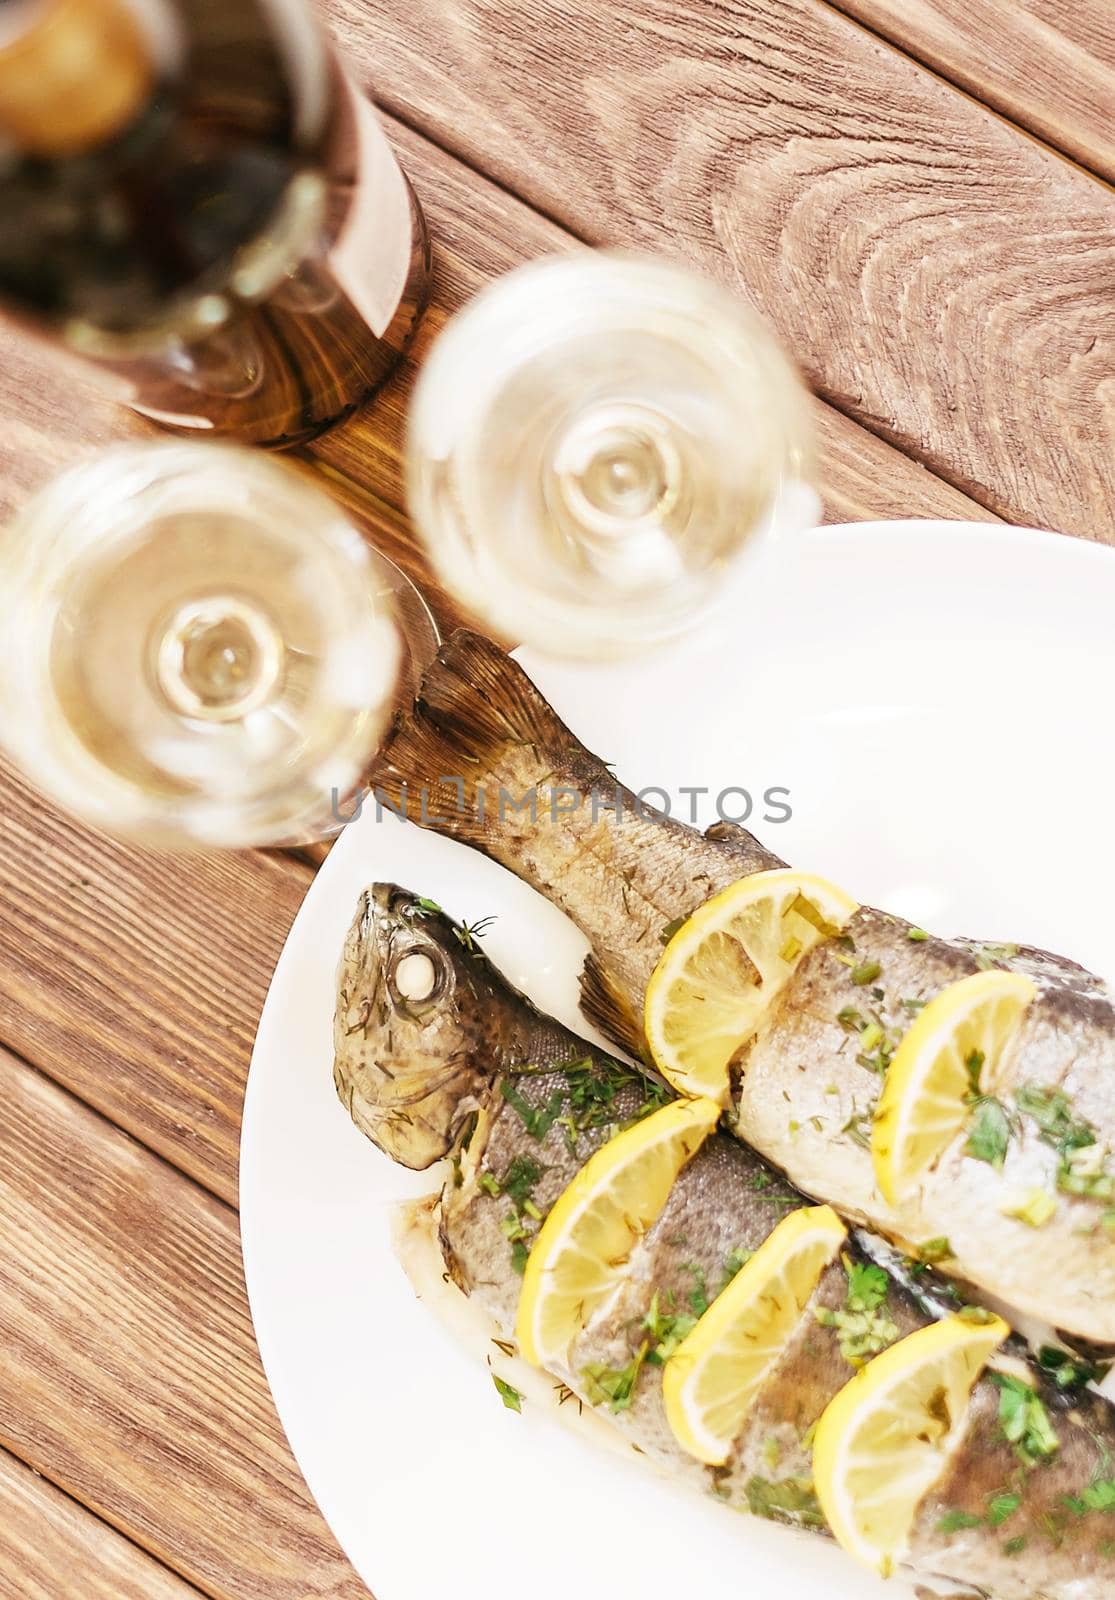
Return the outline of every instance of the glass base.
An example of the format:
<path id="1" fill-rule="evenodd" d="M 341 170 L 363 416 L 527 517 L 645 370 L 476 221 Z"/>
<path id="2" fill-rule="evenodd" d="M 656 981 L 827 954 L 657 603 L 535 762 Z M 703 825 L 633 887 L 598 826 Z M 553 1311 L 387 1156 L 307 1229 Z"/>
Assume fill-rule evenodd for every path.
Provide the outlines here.
<path id="1" fill-rule="evenodd" d="M 275 299 L 244 309 L 230 327 L 194 349 L 185 347 L 179 368 L 151 361 L 102 363 L 127 383 L 131 408 L 175 433 L 231 440 L 268 449 L 284 449 L 307 443 L 353 414 L 393 374 L 416 329 L 429 300 L 432 254 L 425 218 L 411 184 L 404 177 L 410 204 L 412 243 L 408 275 L 395 315 L 381 336 L 376 336 L 342 291 L 334 286 L 331 304 L 307 310 Z M 223 366 L 237 370 L 211 386 L 182 369 L 204 374 L 214 370 L 213 346 L 220 340 L 228 354 Z"/>

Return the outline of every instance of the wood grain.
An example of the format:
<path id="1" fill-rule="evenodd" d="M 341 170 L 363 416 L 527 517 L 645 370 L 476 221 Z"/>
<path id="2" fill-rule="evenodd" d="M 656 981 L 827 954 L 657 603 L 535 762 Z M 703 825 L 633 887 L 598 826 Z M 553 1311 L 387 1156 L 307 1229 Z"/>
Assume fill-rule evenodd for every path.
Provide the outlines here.
<path id="1" fill-rule="evenodd" d="M 312 875 L 310 869 L 282 856 L 233 852 L 176 856 L 145 852 L 94 833 L 53 810 L 8 769 L 0 768 L 0 1033 L 5 1043 L 225 1199 L 235 1201 L 240 1112 L 254 1030 L 275 962 Z"/>
<path id="2" fill-rule="evenodd" d="M 516 0 L 331 0 L 334 23 L 357 67 L 398 114 L 584 238 L 672 252 L 739 287 L 767 310 L 825 398 L 1004 517 L 1115 540 L 1115 299 L 1115 194 L 817 0 L 614 0 Z"/>
<path id="3" fill-rule="evenodd" d="M 199 1600 L 199 1591 L 182 1580 L 6 1452 L 0 1451 L 0 1600 L 128 1600 Z"/>
<path id="4" fill-rule="evenodd" d="M 417 578 L 423 558 L 406 548 L 406 522 L 393 534 L 386 525 L 391 509 L 405 506 L 402 458 L 406 409 L 419 367 L 448 316 L 488 280 L 538 256 L 579 247 L 575 237 L 398 123 L 391 130 L 399 154 L 421 195 L 436 240 L 434 300 L 402 371 L 363 411 L 310 446 L 307 455 L 350 481 L 378 517 L 374 531 L 389 554 Z M 817 404 L 819 474 L 827 521 L 913 516 L 994 521 L 993 514 L 828 405 Z M 445 606 L 445 597 L 435 590 L 434 601 Z"/>
<path id="5" fill-rule="evenodd" d="M 0 1037 L 18 1052 L 222 1197 L 234 1201 L 241 1101 L 255 1025 L 273 965 L 311 874 L 277 857 L 222 855 L 175 860 L 112 843 L 61 816 L 14 776 L 0 771 Z M 423 191 L 439 238 L 437 300 L 406 370 L 359 418 L 318 443 L 315 456 L 335 493 L 364 521 L 371 537 L 427 591 L 445 629 L 463 619 L 429 579 L 424 557 L 402 512 L 401 443 L 406 397 L 418 363 L 447 313 L 487 277 L 543 250 L 572 247 L 569 236 L 411 133 L 396 129 L 406 163 Z M 52 471 L 121 431 L 139 436 L 154 432 L 52 358 L 6 332 L 0 335 L 0 369 L 10 374 L 26 403 L 5 383 L 0 405 L 0 504 L 10 507 Z M 890 447 L 828 408 L 820 407 L 828 514 L 840 518 L 894 515 L 980 516 L 979 508 Z"/>
<path id="6" fill-rule="evenodd" d="M 332 1541 L 297 1472 L 279 1426 L 258 1360 L 242 1280 L 234 1214 L 27 1066 L 0 1052 L 0 1238 L 0 1443 L 215 1600 L 366 1600 L 366 1591 Z M 62 1590 L 64 1600 L 86 1600 L 85 1588 Z"/>
<path id="7" fill-rule="evenodd" d="M 1109 180 L 1115 180 L 1115 25 L 1110 0 L 993 0 L 829 0 L 836 8 L 869 26 L 980 99 Z"/>

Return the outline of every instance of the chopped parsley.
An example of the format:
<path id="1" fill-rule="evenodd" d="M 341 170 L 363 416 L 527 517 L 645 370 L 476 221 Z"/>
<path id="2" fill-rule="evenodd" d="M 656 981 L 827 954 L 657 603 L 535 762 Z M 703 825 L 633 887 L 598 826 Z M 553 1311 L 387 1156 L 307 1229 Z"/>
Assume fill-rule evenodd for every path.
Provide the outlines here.
<path id="1" fill-rule="evenodd" d="M 851 981 L 855 986 L 866 986 L 872 984 L 881 974 L 881 966 L 879 962 L 872 960 L 858 965 L 853 968 L 850 975 Z"/>
<path id="2" fill-rule="evenodd" d="M 1023 1502 L 1022 1495 L 1014 1490 L 1002 1490 L 988 1499 L 986 1514 L 982 1516 L 958 1509 L 947 1512 L 937 1522 L 937 1531 L 946 1534 L 986 1526 L 992 1529 L 999 1528 L 1018 1512 Z"/>
<path id="3" fill-rule="evenodd" d="M 682 1271 L 690 1275 L 694 1285 L 688 1296 L 688 1303 L 693 1316 L 699 1319 L 707 1310 L 711 1302 L 708 1292 L 706 1275 L 703 1267 L 696 1263 L 686 1263 L 681 1266 Z"/>
<path id="4" fill-rule="evenodd" d="M 1082 1356 L 1056 1346 L 1045 1345 L 1040 1348 L 1037 1355 L 1038 1366 L 1054 1384 L 1058 1388 L 1064 1391 L 1075 1391 L 1083 1389 L 1090 1383 L 1099 1383 L 1107 1374 L 1110 1364 L 1092 1362 Z"/>
<path id="5" fill-rule="evenodd" d="M 696 1325 L 698 1318 L 693 1313 L 661 1308 L 657 1290 L 641 1326 L 649 1335 L 651 1343 L 646 1358 L 651 1365 L 660 1366 L 665 1364 Z M 671 1296 L 666 1302 L 671 1308 L 675 1303 Z"/>
<path id="6" fill-rule="evenodd" d="M 1094 1481 L 1078 1496 L 1066 1496 L 1066 1504 L 1080 1518 L 1092 1513 L 1108 1513 L 1115 1512 L 1115 1479 L 1106 1478 Z"/>
<path id="7" fill-rule="evenodd" d="M 826 1524 L 811 1478 L 792 1477 L 774 1480 L 757 1475 L 748 1480 L 745 1490 L 748 1507 L 752 1514 L 771 1520 L 807 1527 L 824 1528 Z"/>
<path id="8" fill-rule="evenodd" d="M 486 1171 L 480 1176 L 479 1185 L 485 1192 L 495 1197 L 504 1195 L 512 1201 L 514 1210 L 507 1213 L 501 1223 L 501 1230 L 511 1246 L 512 1269 L 520 1276 L 524 1274 L 535 1227 L 542 1219 L 542 1213 L 533 1201 L 533 1191 L 544 1170 L 527 1156 L 521 1154 L 514 1157 L 507 1168 L 501 1181 Z"/>
<path id="9" fill-rule="evenodd" d="M 965 1062 L 970 1088 L 966 1101 L 972 1109 L 965 1151 L 969 1156 L 988 1163 L 1000 1171 L 1004 1165 L 1013 1129 L 1010 1113 L 998 1098 L 982 1093 L 980 1086 L 985 1057 L 979 1049 L 972 1049 Z"/>
<path id="10" fill-rule="evenodd" d="M 960 1531 L 982 1526 L 984 1521 L 983 1517 L 960 1510 L 953 1510 L 944 1514 L 937 1523 L 937 1531 L 943 1534 L 950 1534 Z"/>
<path id="11" fill-rule="evenodd" d="M 691 914 L 685 914 L 674 919 L 662 927 L 659 937 L 663 946 L 667 945 L 686 922 Z"/>
<path id="12" fill-rule="evenodd" d="M 642 1366 L 649 1352 L 649 1341 L 645 1339 L 630 1362 L 624 1368 L 612 1369 L 600 1363 L 590 1363 L 582 1369 L 588 1399 L 595 1406 L 606 1404 L 614 1415 L 629 1408 L 633 1400 Z"/>
<path id="13" fill-rule="evenodd" d="M 845 1255 L 844 1262 L 848 1283 L 845 1306 L 837 1312 L 825 1306 L 815 1307 L 814 1316 L 821 1325 L 835 1329 L 841 1354 L 851 1366 L 858 1368 L 897 1340 L 899 1331 L 888 1312 L 887 1299 L 890 1279 L 886 1271 L 875 1263 L 855 1261 Z"/>
<path id="14" fill-rule="evenodd" d="M 907 931 L 907 939 L 911 942 L 926 942 L 930 937 L 928 933 L 920 928 L 916 927 L 910 927 Z"/>
<path id="15" fill-rule="evenodd" d="M 555 1089 L 545 1106 L 532 1105 L 509 1079 L 504 1079 L 501 1084 L 501 1091 L 504 1099 L 518 1114 L 529 1136 L 540 1142 L 544 1139 L 562 1111 L 565 1096 L 561 1089 Z"/>
<path id="16" fill-rule="evenodd" d="M 998 1528 L 1017 1512 L 1022 1504 L 1022 1495 L 1013 1491 L 1003 1491 L 990 1499 L 986 1520 L 989 1527 Z"/>
<path id="17" fill-rule="evenodd" d="M 542 1169 L 528 1156 L 519 1154 L 513 1158 L 500 1182 L 501 1192 L 512 1200 L 519 1212 L 525 1211 L 532 1201 L 533 1191 L 542 1175 Z"/>
<path id="18" fill-rule="evenodd" d="M 492 1375 L 493 1383 L 503 1403 L 504 1407 L 517 1413 L 521 1413 L 523 1398 L 522 1394 L 511 1385 L 494 1373 Z"/>
<path id="19" fill-rule="evenodd" d="M 1007 1373 L 990 1372 L 990 1379 L 1000 1390 L 999 1422 L 1004 1436 L 1014 1447 L 1019 1458 L 1026 1467 L 1033 1467 L 1059 1450 L 1059 1441 L 1044 1403 L 1029 1384 Z"/>
<path id="20" fill-rule="evenodd" d="M 722 1292 L 754 1254 L 753 1250 L 740 1246 L 730 1251 L 726 1259 L 718 1292 Z"/>
<path id="21" fill-rule="evenodd" d="M 1015 1097 L 1019 1111 L 1037 1124 L 1041 1140 L 1055 1151 L 1059 1158 L 1057 1186 L 1064 1193 L 1109 1203 L 1115 1199 L 1115 1176 L 1108 1170 L 1107 1153 L 1098 1142 L 1097 1129 L 1089 1121 L 1075 1114 L 1071 1099 L 1063 1089 L 1027 1085 L 1018 1090 Z"/>
<path id="22" fill-rule="evenodd" d="M 997 967 L 1004 967 L 1019 955 L 1019 948 L 1018 944 L 985 942 L 971 945 L 970 948 L 977 967 L 981 970 L 990 970 Z"/>
<path id="23" fill-rule="evenodd" d="M 949 1238 L 940 1236 L 924 1242 L 918 1248 L 918 1262 L 927 1265 L 934 1265 L 953 1258 L 953 1253 Z"/>

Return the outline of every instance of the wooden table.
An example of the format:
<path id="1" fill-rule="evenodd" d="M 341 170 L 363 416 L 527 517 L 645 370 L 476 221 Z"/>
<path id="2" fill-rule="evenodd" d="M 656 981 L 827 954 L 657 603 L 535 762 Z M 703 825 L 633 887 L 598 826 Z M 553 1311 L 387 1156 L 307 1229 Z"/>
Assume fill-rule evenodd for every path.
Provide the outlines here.
<path id="1" fill-rule="evenodd" d="M 332 23 L 356 69 L 390 113 L 389 129 L 426 205 L 439 252 L 435 302 L 407 368 L 372 406 L 309 452 L 390 554 L 423 579 L 402 506 L 399 436 L 413 371 L 448 314 L 485 280 L 531 256 L 588 241 L 663 250 L 718 275 L 765 308 L 815 383 L 828 520 L 892 517 L 1000 518 L 1115 542 L 1115 91 L 1115 42 L 1107 0 L 376 0 L 333 0 Z M 58 815 L 15 776 L 0 771 L 0 1588 L 4 1600 L 356 1600 L 365 1593 L 314 1508 L 279 1429 L 256 1353 L 241 1276 L 236 1209 L 238 1122 L 253 1032 L 274 962 L 314 869 L 289 854 L 164 858 L 115 845 Z M 7 511 L 63 464 L 107 441 L 147 430 L 35 348 L 0 332 L 0 509 Z"/>

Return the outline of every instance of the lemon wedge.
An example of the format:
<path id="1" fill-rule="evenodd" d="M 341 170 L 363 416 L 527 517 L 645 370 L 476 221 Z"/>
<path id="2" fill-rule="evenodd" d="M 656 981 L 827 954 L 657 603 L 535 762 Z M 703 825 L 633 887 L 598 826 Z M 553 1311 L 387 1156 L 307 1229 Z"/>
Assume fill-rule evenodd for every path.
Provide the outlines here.
<path id="1" fill-rule="evenodd" d="M 663 1368 L 663 1398 L 668 1422 L 681 1447 L 709 1466 L 724 1464 L 741 1430 L 749 1407 L 798 1322 L 825 1268 L 837 1257 L 847 1231 L 830 1207 L 803 1207 L 784 1218 L 709 1307 Z"/>
<path id="2" fill-rule="evenodd" d="M 995 1091 L 1002 1061 L 1020 1029 L 1026 1010 L 1037 993 L 1034 981 L 1022 974 L 997 969 L 982 971 L 948 985 L 925 1006 L 903 1038 L 890 1065 L 873 1123 L 871 1146 L 877 1185 L 891 1206 L 907 1196 L 961 1130 L 969 1114 L 968 1097 L 975 1087 L 985 1094 Z"/>
<path id="3" fill-rule="evenodd" d="M 617 1286 L 634 1245 L 661 1213 L 679 1173 L 717 1124 L 721 1108 L 709 1099 L 672 1102 L 611 1139 L 594 1154 L 558 1198 L 538 1234 L 527 1261 L 517 1315 L 516 1334 L 522 1357 L 540 1367 L 563 1362 L 572 1340 Z"/>
<path id="4" fill-rule="evenodd" d="M 820 1418 L 814 1439 L 813 1476 L 817 1497 L 831 1531 L 846 1551 L 885 1577 L 890 1575 L 905 1552 L 919 1504 L 942 1471 L 962 1433 L 971 1390 L 991 1355 L 1010 1334 L 1009 1326 L 997 1317 L 980 1323 L 953 1316 L 915 1332 L 873 1359 L 831 1402 Z"/>
<path id="5" fill-rule="evenodd" d="M 706 1095 L 725 1104 L 729 1090 L 729 1065 L 735 1052 L 755 1031 L 764 1012 L 787 983 L 803 956 L 823 939 L 841 931 L 859 908 L 855 901 L 821 877 L 787 868 L 753 874 L 728 887 L 700 907 L 671 938 L 649 982 L 645 1003 L 645 1033 L 656 1064 L 676 1089 L 688 1095 Z"/>

